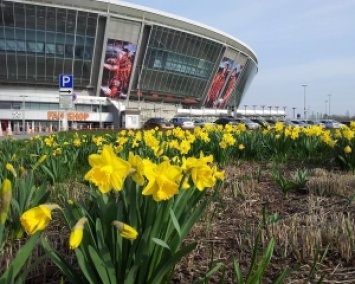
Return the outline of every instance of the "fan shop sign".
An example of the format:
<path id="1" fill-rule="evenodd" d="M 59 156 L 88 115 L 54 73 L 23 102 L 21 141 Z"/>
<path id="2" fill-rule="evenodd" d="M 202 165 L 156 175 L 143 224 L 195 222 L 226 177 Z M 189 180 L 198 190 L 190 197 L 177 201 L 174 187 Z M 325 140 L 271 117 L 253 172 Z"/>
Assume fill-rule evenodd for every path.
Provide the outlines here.
<path id="1" fill-rule="evenodd" d="M 63 119 L 66 117 L 68 121 L 86 121 L 89 117 L 89 113 L 83 112 L 62 112 L 52 111 L 48 111 L 47 114 L 47 119 L 50 120 L 54 120 Z"/>

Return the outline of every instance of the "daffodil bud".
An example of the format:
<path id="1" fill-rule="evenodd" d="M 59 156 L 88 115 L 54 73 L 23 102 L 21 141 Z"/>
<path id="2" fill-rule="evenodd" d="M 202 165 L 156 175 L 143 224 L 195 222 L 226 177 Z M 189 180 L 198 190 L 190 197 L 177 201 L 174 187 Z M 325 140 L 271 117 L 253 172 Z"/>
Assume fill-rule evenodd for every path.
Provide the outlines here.
<path id="1" fill-rule="evenodd" d="M 10 180 L 9 179 L 5 179 L 2 184 L 2 186 L 0 192 L 0 224 L 5 224 L 7 217 L 7 216 L 11 202 L 12 196 L 12 184 Z"/>
<path id="2" fill-rule="evenodd" d="M 14 177 L 17 177 L 17 174 L 12 164 L 8 163 L 6 165 L 6 169 L 12 173 Z"/>
<path id="3" fill-rule="evenodd" d="M 69 242 L 69 246 L 71 250 L 78 248 L 82 241 L 83 237 L 83 233 L 84 225 L 87 221 L 88 220 L 86 217 L 82 217 L 76 224 L 72 230 L 70 235 Z"/>
<path id="4" fill-rule="evenodd" d="M 115 226 L 120 233 L 121 237 L 125 238 L 129 240 L 133 240 L 137 238 L 138 234 L 138 232 L 132 227 L 126 224 L 119 221 L 114 221 L 113 220 L 112 225 Z"/>

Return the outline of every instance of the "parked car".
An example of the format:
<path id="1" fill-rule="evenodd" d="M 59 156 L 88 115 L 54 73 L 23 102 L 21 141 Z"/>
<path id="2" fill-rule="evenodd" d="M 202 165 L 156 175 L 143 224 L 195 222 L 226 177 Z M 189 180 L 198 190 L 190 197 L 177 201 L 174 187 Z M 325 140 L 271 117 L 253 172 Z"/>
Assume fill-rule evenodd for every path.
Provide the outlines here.
<path id="1" fill-rule="evenodd" d="M 170 122 L 171 123 L 176 127 L 179 127 L 183 129 L 193 129 L 195 126 L 193 120 L 191 118 L 183 117 L 175 117 L 171 119 Z"/>
<path id="2" fill-rule="evenodd" d="M 150 118 L 143 124 L 142 129 L 146 129 L 145 130 L 158 128 L 162 130 L 171 129 L 175 128 L 173 127 L 175 126 L 166 119 L 161 117 L 153 117 L 155 118 Z"/>
<path id="3" fill-rule="evenodd" d="M 261 125 L 247 118 L 235 118 L 235 122 L 236 121 L 239 123 L 244 123 L 247 129 L 251 130 L 258 129 L 260 126 Z"/>
<path id="4" fill-rule="evenodd" d="M 310 127 L 311 126 L 317 125 L 323 128 L 325 128 L 325 125 L 321 122 L 319 121 L 307 120 L 303 122 L 307 123 Z"/>
<path id="5" fill-rule="evenodd" d="M 345 125 L 339 122 L 334 120 L 329 119 L 327 120 L 322 120 L 321 123 L 323 123 L 325 128 L 328 129 L 336 129 L 344 127 Z"/>
<path id="6" fill-rule="evenodd" d="M 310 125 L 304 121 L 298 120 L 291 120 L 292 123 L 299 127 L 309 127 Z"/>
<path id="7" fill-rule="evenodd" d="M 269 126 L 269 125 L 264 118 L 254 118 L 250 120 L 252 121 L 259 124 L 261 127 L 266 128 Z"/>
<path id="8" fill-rule="evenodd" d="M 215 125 L 215 123 L 213 122 L 209 122 L 203 119 L 195 119 L 194 122 L 195 128 L 196 126 L 203 127 L 207 125 Z"/>
<path id="9" fill-rule="evenodd" d="M 239 124 L 238 123 L 233 117 L 220 117 L 222 118 L 218 118 L 215 122 L 214 120 L 214 123 L 220 125 L 224 125 L 224 126 L 228 124 L 235 125 Z"/>

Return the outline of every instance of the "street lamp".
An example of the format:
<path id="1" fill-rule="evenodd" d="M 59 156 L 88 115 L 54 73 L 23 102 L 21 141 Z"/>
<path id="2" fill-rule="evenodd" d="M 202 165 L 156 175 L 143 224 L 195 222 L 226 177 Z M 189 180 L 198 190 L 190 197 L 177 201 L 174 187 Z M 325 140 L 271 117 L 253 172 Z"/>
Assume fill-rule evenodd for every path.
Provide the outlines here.
<path id="1" fill-rule="evenodd" d="M 246 109 L 248 105 L 244 105 L 245 109 L 245 111 L 244 115 L 246 116 Z"/>
<path id="2" fill-rule="evenodd" d="M 284 118 L 286 118 L 286 110 L 287 106 L 283 106 L 284 112 Z"/>
<path id="3" fill-rule="evenodd" d="M 325 117 L 328 118 L 330 117 L 327 115 L 327 106 L 328 100 L 325 100 Z"/>
<path id="4" fill-rule="evenodd" d="M 264 115 L 264 113 L 265 105 L 260 106 L 262 107 L 263 113 L 263 117 Z"/>
<path id="5" fill-rule="evenodd" d="M 330 118 L 331 112 L 331 94 L 328 94 L 329 100 L 328 101 L 329 105 L 328 118 Z"/>
<path id="6" fill-rule="evenodd" d="M 19 96 L 23 98 L 22 103 L 22 129 L 23 133 L 26 133 L 25 118 L 25 114 L 26 102 L 25 98 L 29 96 L 23 95 L 21 95 Z"/>
<path id="7" fill-rule="evenodd" d="M 269 112 L 271 118 L 271 112 L 272 106 L 269 106 Z"/>
<path id="8" fill-rule="evenodd" d="M 293 119 L 297 118 L 295 117 L 295 113 L 296 107 L 291 108 L 293 109 Z"/>
<path id="9" fill-rule="evenodd" d="M 256 113 L 256 109 L 257 105 L 253 105 L 254 115 L 254 117 Z"/>
<path id="10" fill-rule="evenodd" d="M 278 112 L 279 106 L 275 106 L 276 110 L 276 116 L 278 116 Z"/>
<path id="11" fill-rule="evenodd" d="M 304 88 L 304 118 L 306 121 L 307 117 L 306 102 L 306 89 L 307 85 L 305 84 L 301 86 Z"/>

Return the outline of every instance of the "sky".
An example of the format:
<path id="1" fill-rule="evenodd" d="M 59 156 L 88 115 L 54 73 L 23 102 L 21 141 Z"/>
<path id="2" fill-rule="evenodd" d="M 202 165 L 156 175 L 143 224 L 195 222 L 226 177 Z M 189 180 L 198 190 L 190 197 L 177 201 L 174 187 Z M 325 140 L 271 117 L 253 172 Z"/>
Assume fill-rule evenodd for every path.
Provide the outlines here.
<path id="1" fill-rule="evenodd" d="M 355 115 L 355 0 L 242 0 L 226 0 L 222 1 L 214 0 L 126 0 L 125 2 L 136 4 L 166 12 L 202 23 L 237 38 L 253 50 L 258 59 L 258 72 L 246 92 L 238 109 L 253 109 L 252 105 L 257 105 L 256 109 L 261 109 L 261 105 L 273 106 L 273 109 L 286 107 L 286 113 L 292 117 L 294 111 L 303 115 L 304 104 L 308 110 L 308 114 L 320 115 L 329 114 L 329 105 L 331 115 Z"/>

